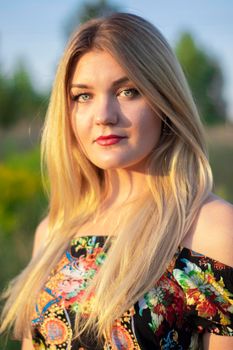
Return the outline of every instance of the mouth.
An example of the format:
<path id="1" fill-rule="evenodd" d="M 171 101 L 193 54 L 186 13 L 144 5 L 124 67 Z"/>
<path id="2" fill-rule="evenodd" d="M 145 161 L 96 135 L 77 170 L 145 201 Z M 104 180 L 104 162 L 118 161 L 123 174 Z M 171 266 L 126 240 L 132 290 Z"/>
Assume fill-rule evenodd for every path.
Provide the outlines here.
<path id="1" fill-rule="evenodd" d="M 120 142 L 121 140 L 126 138 L 127 137 L 116 135 L 109 135 L 105 136 L 101 136 L 99 137 L 95 140 L 97 144 L 101 145 L 102 146 L 108 146 L 116 144 Z"/>

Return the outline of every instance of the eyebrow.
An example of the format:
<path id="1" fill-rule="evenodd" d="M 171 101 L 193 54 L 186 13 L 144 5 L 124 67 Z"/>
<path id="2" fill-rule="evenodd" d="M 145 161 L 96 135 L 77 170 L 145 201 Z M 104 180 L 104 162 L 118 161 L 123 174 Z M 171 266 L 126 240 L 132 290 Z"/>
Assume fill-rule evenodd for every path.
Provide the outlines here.
<path id="1" fill-rule="evenodd" d="M 112 87 L 115 87 L 127 82 L 130 82 L 129 78 L 125 76 L 123 77 L 118 79 L 112 83 Z M 74 87 L 87 89 L 93 89 L 94 87 L 90 85 L 79 83 L 75 84 L 71 84 L 70 88 Z"/>

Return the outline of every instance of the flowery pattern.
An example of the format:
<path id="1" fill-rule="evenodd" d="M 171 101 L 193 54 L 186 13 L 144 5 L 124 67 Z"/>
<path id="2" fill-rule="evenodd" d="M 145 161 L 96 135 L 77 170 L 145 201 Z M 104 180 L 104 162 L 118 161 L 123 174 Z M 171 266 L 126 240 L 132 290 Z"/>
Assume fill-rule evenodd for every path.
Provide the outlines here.
<path id="1" fill-rule="evenodd" d="M 206 267 L 204 271 L 199 267 L 185 258 L 181 259 L 184 265 L 183 270 L 178 269 L 174 269 L 173 274 L 185 293 L 187 302 L 187 306 L 189 310 L 195 312 L 197 317 L 205 319 L 213 322 L 208 322 L 207 328 L 210 332 L 218 334 L 229 334 L 233 335 L 232 330 L 227 326 L 231 324 L 233 311 L 233 294 L 226 288 L 223 276 L 221 276 L 217 279 L 211 266 L 210 262 L 206 261 Z M 202 323 L 200 324 L 198 329 L 203 329 Z M 219 328 L 219 327 L 221 328 L 221 333 Z"/>
<path id="2" fill-rule="evenodd" d="M 85 303 L 81 302 L 86 289 L 93 278 L 106 259 L 107 251 L 104 245 L 107 237 L 101 236 L 88 236 L 74 239 L 56 267 L 51 273 L 37 301 L 32 321 L 33 331 L 33 349 L 42 350 L 144 350 L 156 349 L 169 350 L 194 350 L 199 349 L 203 333 L 209 332 L 221 335 L 233 336 L 233 268 L 186 248 L 180 247 L 167 269 L 151 290 L 146 293 L 139 301 L 123 314 L 121 318 L 115 321 L 110 339 L 104 338 L 101 344 L 97 344 L 96 340 L 87 335 L 81 342 L 73 338 L 73 331 L 75 315 L 78 311 L 87 318 L 90 312 L 93 295 L 89 296 Z"/>

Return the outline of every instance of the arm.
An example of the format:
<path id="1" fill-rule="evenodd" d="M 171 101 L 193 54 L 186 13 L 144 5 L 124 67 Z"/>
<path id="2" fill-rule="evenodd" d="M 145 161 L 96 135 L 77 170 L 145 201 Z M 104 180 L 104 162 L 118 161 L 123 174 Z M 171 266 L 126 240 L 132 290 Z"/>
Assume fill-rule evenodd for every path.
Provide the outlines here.
<path id="1" fill-rule="evenodd" d="M 31 339 L 27 338 L 24 338 L 22 342 L 22 346 L 21 350 L 34 350 L 34 348 L 32 344 L 32 339 L 30 338 Z"/>
<path id="2" fill-rule="evenodd" d="M 193 230 L 184 238 L 184 246 L 201 253 L 227 265 L 233 267 L 233 256 L 232 252 L 233 244 L 233 206 L 217 197 L 213 196 L 201 209 Z M 229 336 L 220 334 L 218 335 L 206 332 L 203 337 L 203 350 L 221 350 L 219 349 L 229 350 L 233 349 L 233 338 L 230 334 L 230 329 L 229 331 Z M 232 281 L 228 286 L 230 292 L 233 291 Z M 232 330 L 232 324 L 228 327 Z"/>
<path id="3" fill-rule="evenodd" d="M 227 350 L 232 350 L 233 348 L 233 337 L 227 336 L 216 335 L 212 334 L 208 334 L 206 333 L 203 338 L 203 350 L 218 350 L 222 349 Z"/>
<path id="4" fill-rule="evenodd" d="M 203 254 L 225 264 L 233 267 L 233 256 L 232 252 L 233 244 L 233 205 L 224 201 L 216 196 L 212 196 L 209 202 L 203 205 L 195 222 L 193 227 L 183 240 L 182 245 L 195 251 Z"/>
<path id="5" fill-rule="evenodd" d="M 35 233 L 34 243 L 33 248 L 32 257 L 34 257 L 42 243 L 45 238 L 48 228 L 48 218 L 46 217 L 38 226 Z M 32 340 L 31 335 L 27 338 L 24 338 L 22 342 L 22 346 L 21 350 L 34 350 L 34 348 L 32 344 Z"/>

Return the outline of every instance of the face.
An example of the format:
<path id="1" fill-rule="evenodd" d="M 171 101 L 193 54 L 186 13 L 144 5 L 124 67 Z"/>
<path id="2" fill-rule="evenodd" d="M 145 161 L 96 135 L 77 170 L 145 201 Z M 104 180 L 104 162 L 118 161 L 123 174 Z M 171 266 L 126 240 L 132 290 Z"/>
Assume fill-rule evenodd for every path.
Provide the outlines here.
<path id="1" fill-rule="evenodd" d="M 70 92 L 72 125 L 79 145 L 89 160 L 98 167 L 102 169 L 128 169 L 144 171 L 145 163 L 149 155 L 158 143 L 161 131 L 161 120 L 151 109 L 145 99 L 138 91 L 133 82 L 128 79 L 126 73 L 111 55 L 104 51 L 97 51 L 93 50 L 83 55 L 78 62 L 75 68 L 72 78 Z"/>

